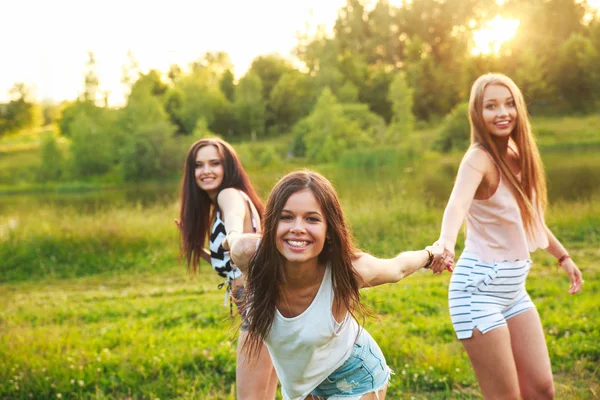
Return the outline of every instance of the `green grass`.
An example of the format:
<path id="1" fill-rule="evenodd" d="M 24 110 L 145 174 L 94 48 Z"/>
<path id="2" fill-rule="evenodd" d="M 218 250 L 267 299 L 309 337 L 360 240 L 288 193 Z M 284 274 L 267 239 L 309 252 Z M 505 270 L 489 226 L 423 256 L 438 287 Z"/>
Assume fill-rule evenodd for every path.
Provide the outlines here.
<path id="1" fill-rule="evenodd" d="M 177 216 L 176 184 L 94 192 L 85 184 L 73 184 L 72 190 L 0 196 L 0 399 L 234 399 L 236 319 L 231 320 L 223 303 L 223 292 L 216 289 L 219 279 L 205 262 L 196 278 L 190 278 L 178 256 L 178 236 L 172 219 Z M 568 296 L 568 278 L 555 268 L 555 261 L 544 252 L 536 252 L 527 287 L 542 317 L 556 382 L 556 399 L 589 399 L 598 397 L 600 355 L 599 266 L 597 261 L 600 250 L 600 182 L 595 173 L 600 167 L 593 151 L 584 152 L 567 146 L 562 150 L 542 151 L 548 172 L 551 200 L 546 220 L 584 272 L 585 286 L 580 295 Z M 411 162 L 406 150 L 388 151 L 380 161 L 375 158 L 376 149 L 357 151 L 353 160 L 345 159 L 336 164 L 311 166 L 333 180 L 360 248 L 380 256 L 391 256 L 402 250 L 421 248 L 437 238 L 443 207 L 450 192 L 461 154 L 445 155 L 427 152 Z M 466 354 L 452 331 L 446 303 L 449 274 L 437 276 L 420 272 L 396 284 L 362 291 L 365 302 L 374 309 L 377 318 L 367 320 L 366 327 L 378 341 L 394 373 L 388 392 L 388 399 L 478 399 L 482 398 Z M 263 196 L 284 173 L 305 166 L 304 160 L 284 160 L 285 139 L 269 143 L 283 156 L 281 165 L 250 169 L 251 177 Z M 33 155 L 25 150 L 3 152 L 0 141 L 0 166 L 25 173 Z M 569 125 L 582 130 L 595 119 L 548 120 L 558 134 Z M 247 144 L 247 155 L 259 150 L 259 144 Z M 422 135 L 423 144 L 435 134 L 432 128 Z"/>

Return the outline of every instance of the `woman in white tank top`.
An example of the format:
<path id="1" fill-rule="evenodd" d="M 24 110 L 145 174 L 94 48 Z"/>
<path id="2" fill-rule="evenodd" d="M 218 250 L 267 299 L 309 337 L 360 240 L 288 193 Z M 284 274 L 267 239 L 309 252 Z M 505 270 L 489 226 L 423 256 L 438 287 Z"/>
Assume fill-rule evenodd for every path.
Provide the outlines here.
<path id="1" fill-rule="evenodd" d="M 232 259 L 247 277 L 248 339 L 243 349 L 255 355 L 264 341 L 269 352 L 281 383 L 283 399 L 298 400 L 307 398 L 384 399 L 391 372 L 378 346 L 365 330 L 359 327 L 356 318 L 366 311 L 360 302 L 359 289 L 398 281 L 421 268 L 439 264 L 449 265 L 450 260 L 444 260 L 442 246 L 432 246 L 425 250 L 404 252 L 391 259 L 380 259 L 357 250 L 354 246 L 335 190 L 328 180 L 315 172 L 303 171 L 288 174 L 278 182 L 270 194 L 265 213 L 263 236 L 234 234 L 228 235 L 226 242 L 231 248 Z"/>
<path id="2" fill-rule="evenodd" d="M 232 309 L 231 298 L 232 296 L 239 308 L 243 300 L 244 278 L 236 266 L 231 264 L 229 252 L 222 248 L 222 242 L 228 232 L 259 232 L 263 205 L 255 191 L 234 150 L 228 143 L 216 138 L 199 140 L 192 145 L 188 152 L 184 168 L 184 174 L 182 182 L 180 222 L 176 220 L 181 232 L 181 247 L 189 268 L 195 271 L 201 258 L 211 265 L 217 274 L 223 278 L 228 293 L 231 293 L 229 305 Z M 277 377 L 271 361 L 266 352 L 256 358 L 248 358 L 240 350 L 246 334 L 243 328 L 238 341 L 236 373 L 237 399 L 242 400 L 267 400 L 276 398 Z M 211 251 L 203 247 L 208 238 Z"/>

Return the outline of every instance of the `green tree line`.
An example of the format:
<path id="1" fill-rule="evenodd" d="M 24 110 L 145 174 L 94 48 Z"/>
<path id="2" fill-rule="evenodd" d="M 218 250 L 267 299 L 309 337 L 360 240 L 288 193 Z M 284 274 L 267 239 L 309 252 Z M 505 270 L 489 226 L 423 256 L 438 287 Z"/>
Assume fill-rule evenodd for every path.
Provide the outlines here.
<path id="1" fill-rule="evenodd" d="M 500 5 L 495 2 L 479 0 L 415 0 L 396 6 L 381 0 L 368 9 L 361 0 L 348 0 L 339 10 L 332 34 L 327 34 L 322 28 L 315 34 L 300 34 L 295 52 L 302 68 L 275 54 L 261 55 L 254 59 L 248 71 L 236 82 L 229 56 L 223 52 L 207 52 L 186 68 L 173 64 L 165 78 L 157 70 L 141 73 L 131 53 L 129 63 L 123 67 L 123 82 L 129 89 L 126 105 L 119 109 L 110 108 L 99 96 L 94 56 L 90 53 L 84 76 L 84 93 L 79 99 L 62 105 L 56 121 L 61 134 L 69 140 L 69 172 L 75 176 L 117 173 L 127 181 L 172 174 L 176 147 L 171 139 L 178 135 L 201 136 L 215 133 L 229 140 L 272 137 L 291 132 L 293 136 L 290 152 L 318 161 L 328 161 L 337 153 L 367 145 L 396 144 L 406 140 L 415 127 L 438 122 L 447 116 L 442 136 L 435 145 L 441 150 L 451 150 L 464 129 L 465 106 L 471 82 L 483 72 L 501 72 L 511 76 L 521 88 L 533 114 L 591 113 L 598 110 L 600 102 L 600 15 L 583 0 L 509 0 Z M 473 33 L 496 15 L 521 21 L 516 36 L 503 44 L 498 53 L 473 55 Z M 26 99 L 22 85 L 10 103 L 0 105 L 0 134 L 18 130 L 35 124 L 35 105 Z M 43 107 L 44 120 L 48 123 L 57 112 L 50 107 Z M 49 137 L 44 143 L 48 146 L 47 154 L 61 153 Z"/>

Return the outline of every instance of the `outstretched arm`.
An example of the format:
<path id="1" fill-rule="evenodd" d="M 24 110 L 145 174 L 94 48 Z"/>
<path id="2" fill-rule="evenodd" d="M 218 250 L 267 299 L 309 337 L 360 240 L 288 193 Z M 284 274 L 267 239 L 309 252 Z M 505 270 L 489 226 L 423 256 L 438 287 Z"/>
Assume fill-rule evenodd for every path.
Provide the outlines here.
<path id="1" fill-rule="evenodd" d="M 546 225 L 545 230 L 548 238 L 549 246 L 545 249 L 556 258 L 560 266 L 564 269 L 568 276 L 571 283 L 569 290 L 569 294 L 574 294 L 580 291 L 583 284 L 582 273 L 574 262 L 565 248 L 555 236 L 550 229 Z"/>
<path id="2" fill-rule="evenodd" d="M 228 188 L 223 190 L 218 194 L 217 201 L 219 209 L 221 210 L 226 232 L 228 233 L 236 232 L 243 233 L 244 227 L 244 222 L 247 210 L 246 202 L 238 190 L 234 188 Z"/>
<path id="3" fill-rule="evenodd" d="M 453 256 L 456 243 L 457 236 L 474 198 L 476 192 L 484 177 L 494 166 L 488 155 L 481 148 L 472 147 L 465 155 L 460 165 L 455 183 L 447 205 L 444 212 L 443 217 L 440 236 L 436 243 L 438 243 L 445 248 L 447 252 Z M 433 268 L 434 273 L 442 272 L 443 264 L 438 264 Z"/>
<path id="4" fill-rule="evenodd" d="M 240 269 L 244 275 L 247 271 L 249 262 L 256 252 L 261 238 L 260 234 L 251 233 L 247 234 L 242 234 L 237 232 L 229 233 L 222 244 L 223 248 L 230 251 L 230 256 L 235 265 Z"/>
<path id="5" fill-rule="evenodd" d="M 394 283 L 398 281 L 431 263 L 431 261 L 437 260 L 443 257 L 443 248 L 439 245 L 430 246 L 424 250 L 403 252 L 391 259 L 380 259 L 369 254 L 365 253 L 360 254 L 358 259 L 352 263 L 360 278 L 360 287 L 370 287 L 388 283 Z"/>

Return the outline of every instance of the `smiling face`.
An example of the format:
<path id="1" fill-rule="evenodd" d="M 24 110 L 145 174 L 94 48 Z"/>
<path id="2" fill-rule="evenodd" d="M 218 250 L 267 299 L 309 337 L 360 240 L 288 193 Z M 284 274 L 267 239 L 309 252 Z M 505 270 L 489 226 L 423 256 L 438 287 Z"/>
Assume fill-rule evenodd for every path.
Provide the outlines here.
<path id="1" fill-rule="evenodd" d="M 209 197 L 212 199 L 216 196 L 217 190 L 223 181 L 224 171 L 223 162 L 215 146 L 211 145 L 207 145 L 199 149 L 196 155 L 195 162 L 195 177 L 198 187 L 208 193 Z"/>
<path id="2" fill-rule="evenodd" d="M 482 115 L 485 126 L 492 136 L 501 137 L 507 137 L 511 135 L 517 123 L 517 108 L 512 94 L 506 86 L 497 84 L 490 84 L 485 89 L 483 96 L 483 108 Z"/>
<path id="3" fill-rule="evenodd" d="M 322 209 L 315 197 L 310 189 L 303 189 L 291 195 L 285 204 L 279 217 L 276 234 L 276 246 L 279 252 L 288 262 L 297 263 L 318 262 L 318 257 L 324 247 L 326 238 L 327 228 L 327 223 Z"/>

